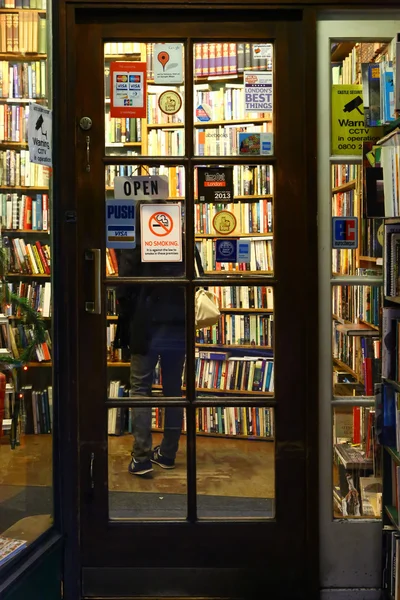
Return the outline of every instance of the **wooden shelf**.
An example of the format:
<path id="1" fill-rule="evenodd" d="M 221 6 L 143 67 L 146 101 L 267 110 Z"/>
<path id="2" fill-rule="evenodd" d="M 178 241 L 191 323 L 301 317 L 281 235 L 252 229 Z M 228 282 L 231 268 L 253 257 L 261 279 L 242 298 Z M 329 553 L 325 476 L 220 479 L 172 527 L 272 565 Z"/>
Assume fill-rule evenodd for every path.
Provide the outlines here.
<path id="1" fill-rule="evenodd" d="M 242 238 L 263 237 L 268 237 L 272 238 L 273 237 L 273 233 L 271 232 L 269 233 L 244 233 L 225 235 L 223 237 L 228 239 L 231 238 Z M 211 233 L 207 234 L 207 233 L 203 234 L 199 233 L 199 234 L 195 233 L 195 239 L 200 238 L 198 239 L 209 238 L 215 238 L 220 239 L 221 235 L 220 238 L 217 233 Z"/>
<path id="2" fill-rule="evenodd" d="M 213 437 L 219 438 L 240 439 L 245 439 L 261 441 L 274 441 L 274 437 L 269 437 L 253 435 L 252 434 L 246 435 L 241 434 L 233 435 L 235 434 L 213 433 L 205 432 L 196 430 L 196 436 Z M 156 428 L 152 427 L 152 432 L 158 433 L 163 433 L 164 429 L 162 428 Z M 187 435 L 187 431 L 182 431 L 182 435 Z"/>
<path id="3" fill-rule="evenodd" d="M 2 233 L 13 234 L 17 234 L 17 235 L 22 233 L 25 234 L 35 234 L 39 235 L 44 234 L 50 234 L 50 230 L 42 230 L 22 229 L 17 229 L 19 230 L 13 229 L 2 229 Z"/>
<path id="4" fill-rule="evenodd" d="M 385 511 L 390 520 L 394 526 L 398 529 L 400 529 L 399 527 L 398 520 L 398 513 L 397 509 L 393 506 L 389 505 L 385 505 Z"/>
<path id="5" fill-rule="evenodd" d="M 241 349 L 250 350 L 248 349 L 257 350 L 273 350 L 272 346 L 251 345 L 249 344 L 245 345 L 229 344 L 220 344 L 196 343 L 195 346 L 196 348 L 201 349 L 207 351 L 207 348 L 212 348 L 235 349 Z"/>
<path id="6" fill-rule="evenodd" d="M 351 52 L 355 45 L 355 42 L 341 42 L 336 45 L 331 54 L 331 62 L 340 62 L 344 60 Z"/>
<path id="7" fill-rule="evenodd" d="M 233 396 L 240 395 L 253 395 L 266 396 L 273 397 L 275 392 L 254 391 L 242 390 L 230 390 L 226 389 L 208 388 L 196 388 L 196 392 L 205 393 L 203 392 L 212 393 L 219 393 L 233 395 Z"/>
<path id="8" fill-rule="evenodd" d="M 400 453 L 398 453 L 396 449 L 388 446 L 384 446 L 385 450 L 390 454 L 392 458 L 397 464 L 398 465 L 400 465 Z"/>
<path id="9" fill-rule="evenodd" d="M 7 190 L 20 191 L 32 191 L 45 190 L 49 190 L 49 186 L 12 186 L 0 185 L 0 190 L 7 189 Z"/>
<path id="10" fill-rule="evenodd" d="M 115 321 L 118 320 L 118 315 L 107 315 L 107 320 L 111 321 Z"/>
<path id="11" fill-rule="evenodd" d="M 400 296 L 394 296 L 396 297 L 389 296 L 385 296 L 385 300 L 396 303 L 400 303 Z"/>
<path id="12" fill-rule="evenodd" d="M 50 361 L 44 361 L 42 362 L 32 362 L 26 363 L 26 366 L 30 368 L 33 368 L 52 367 L 52 362 Z"/>
<path id="13" fill-rule="evenodd" d="M 11 315 L 6 315 L 8 319 L 13 320 L 24 320 L 25 318 L 23 317 L 19 317 Z M 51 321 L 52 319 L 52 317 L 41 317 L 41 320 Z"/>
<path id="14" fill-rule="evenodd" d="M 220 308 L 220 312 L 229 313 L 254 313 L 261 314 L 259 313 L 265 314 L 263 313 L 273 314 L 274 310 L 273 309 L 263 308 L 227 308 L 223 307 L 225 308 Z"/>
<path id="15" fill-rule="evenodd" d="M 344 192 L 349 191 L 355 189 L 356 185 L 356 180 L 352 180 L 350 181 L 332 189 L 332 194 Z"/>
<path id="16" fill-rule="evenodd" d="M 44 103 L 48 101 L 46 98 L 6 98 L 0 97 L 0 103 L 8 103 L 12 104 L 17 103 L 17 104 L 34 103 Z"/>
<path id="17" fill-rule="evenodd" d="M 51 276 L 52 275 L 42 274 L 14 273 L 7 273 L 7 277 L 19 278 L 23 277 L 27 277 L 35 279 L 36 278 L 50 278 Z"/>
<path id="18" fill-rule="evenodd" d="M 28 52 L 24 53 L 18 52 L 12 53 L 14 52 L 8 52 L 6 53 L 0 53 L 0 60 L 13 61 L 11 60 L 24 61 L 29 61 L 33 59 L 37 60 L 38 59 L 46 59 L 48 54 L 41 54 L 33 52 Z M 15 12 L 15 10 L 11 8 L 11 12 Z M 27 12 L 27 10 L 23 10 L 22 12 Z"/>
<path id="19" fill-rule="evenodd" d="M 234 196 L 234 200 L 243 200 L 262 199 L 273 198 L 273 195 L 271 194 L 265 194 L 263 195 L 240 195 Z"/>
<path id="20" fill-rule="evenodd" d="M 182 128 L 184 127 L 184 123 L 163 123 L 165 124 L 159 123 L 148 123 L 147 126 L 148 129 L 152 129 L 163 128 L 161 129 L 170 128 Z"/>
<path id="21" fill-rule="evenodd" d="M 42 14 L 46 14 L 46 9 L 37 9 L 31 8 L 27 9 L 9 8 L 0 8 L 0 14 L 6 13 L 31 13 Z"/>
<path id="22" fill-rule="evenodd" d="M 28 147 L 28 143 L 26 142 L 16 142 L 3 140 L 1 141 L 0 142 L 0 146 L 20 148 L 26 148 Z M 1 55 L 0 58 L 1 60 Z"/>
<path id="23" fill-rule="evenodd" d="M 140 147 L 142 146 L 142 142 L 108 142 L 104 145 L 107 147 L 115 148 L 116 147 Z"/>
<path id="24" fill-rule="evenodd" d="M 105 54 L 104 56 L 105 60 L 111 60 L 118 59 L 116 60 L 126 59 L 138 61 L 142 60 L 141 59 L 141 54 L 136 52 L 132 52 L 134 53 L 122 54 Z"/>
<path id="25" fill-rule="evenodd" d="M 376 263 L 378 259 L 376 257 L 360 256 L 359 257 L 359 261 L 374 263 Z M 380 260 L 382 260 L 381 258 Z"/>
<path id="26" fill-rule="evenodd" d="M 365 325 L 369 327 L 368 328 L 375 330 L 379 332 L 380 331 L 380 327 L 372 324 L 364 320 L 360 319 L 360 323 Z"/>
<path id="27" fill-rule="evenodd" d="M 233 275 L 239 274 L 240 275 L 246 274 L 257 275 L 273 275 L 274 271 L 254 271 L 248 270 L 250 271 L 234 270 L 231 271 L 227 270 L 213 270 L 211 271 L 204 271 L 205 276 L 206 275 L 216 275 L 214 274 L 222 275 L 226 274 Z"/>
<path id="28" fill-rule="evenodd" d="M 348 373 L 354 377 L 357 381 L 361 383 L 358 375 L 345 363 L 339 360 L 340 359 L 333 358 L 333 360 L 334 364 L 344 371 Z"/>
<path id="29" fill-rule="evenodd" d="M 240 119 L 224 120 L 201 122 L 194 122 L 194 127 L 204 128 L 219 126 L 240 124 L 255 124 L 255 123 L 259 124 L 263 123 L 272 122 L 271 118 L 256 118 L 252 119 L 246 118 Z"/>

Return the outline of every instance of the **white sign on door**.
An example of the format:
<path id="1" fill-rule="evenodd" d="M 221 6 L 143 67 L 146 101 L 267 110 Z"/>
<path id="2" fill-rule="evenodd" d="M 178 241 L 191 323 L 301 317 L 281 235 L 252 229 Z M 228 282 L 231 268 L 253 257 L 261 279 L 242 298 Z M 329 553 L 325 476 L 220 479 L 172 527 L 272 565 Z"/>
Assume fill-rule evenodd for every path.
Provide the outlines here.
<path id="1" fill-rule="evenodd" d="M 114 197 L 120 199 L 147 200 L 160 199 L 167 199 L 169 191 L 168 186 L 168 178 L 165 174 L 161 176 L 142 176 L 120 177 L 115 177 L 114 182 Z"/>
<path id="2" fill-rule="evenodd" d="M 154 84 L 179 84 L 183 83 L 183 43 L 156 43 L 154 46 L 154 57 L 153 61 L 154 69 Z"/>
<path id="3" fill-rule="evenodd" d="M 32 103 L 29 106 L 28 129 L 28 144 L 31 162 L 47 166 L 52 166 L 52 111 L 46 107 Z"/>
<path id="4" fill-rule="evenodd" d="M 141 244 L 141 256 L 142 262 L 182 262 L 182 239 L 181 206 L 179 203 L 175 204 L 144 204 L 140 206 Z"/>

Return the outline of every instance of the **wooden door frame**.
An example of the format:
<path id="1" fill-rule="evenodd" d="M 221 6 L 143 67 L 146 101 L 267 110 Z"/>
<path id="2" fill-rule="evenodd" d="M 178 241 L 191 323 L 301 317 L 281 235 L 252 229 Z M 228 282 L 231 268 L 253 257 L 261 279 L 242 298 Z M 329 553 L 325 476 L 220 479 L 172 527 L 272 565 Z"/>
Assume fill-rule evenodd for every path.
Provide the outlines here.
<path id="1" fill-rule="evenodd" d="M 79 489 L 83 482 L 79 481 L 79 467 L 78 428 L 79 408 L 76 401 L 78 390 L 77 382 L 78 364 L 76 348 L 78 315 L 78 308 L 72 300 L 71 290 L 76 290 L 81 259 L 77 254 L 78 228 L 75 219 L 76 206 L 74 201 L 76 197 L 74 159 L 76 129 L 70 126 L 74 112 L 73 94 L 75 75 L 72 65 L 74 60 L 72 45 L 67 43 L 75 22 L 75 10 L 85 5 L 94 9 L 105 5 L 100 2 L 60 2 L 56 15 L 55 38 L 59 40 L 55 47 L 55 77 L 54 81 L 55 97 L 55 157 L 55 258 L 58 264 L 55 297 L 58 308 L 58 317 L 55 323 L 56 336 L 63 342 L 59 343 L 57 389 L 60 400 L 60 451 L 65 474 L 63 481 L 63 527 L 68 536 L 65 567 L 67 573 L 71 575 L 70 585 L 66 587 L 66 597 L 75 598 L 79 592 L 80 553 L 79 534 L 76 517 L 79 513 Z M 309 267 L 304 278 L 304 288 L 308 290 L 307 305 L 310 315 L 317 315 L 317 260 L 315 164 L 316 147 L 315 94 L 315 11 L 303 10 L 303 19 L 305 38 L 303 50 L 310 68 L 306 70 L 305 101 L 306 119 L 299 126 L 302 130 L 304 145 L 299 152 L 305 152 L 306 184 L 304 192 L 308 200 L 301 217 L 308 223 Z M 308 597 L 318 596 L 318 491 L 317 468 L 318 443 L 317 408 L 317 327 L 309 329 L 307 340 L 307 355 L 305 366 L 310 383 L 307 410 L 304 420 L 306 431 L 305 463 L 307 499 L 307 508 L 304 519 L 307 530 Z M 149 2 L 145 4 L 154 10 L 154 3 Z M 127 3 L 112 3 L 117 8 Z M 236 3 L 230 3 L 230 7 L 240 8 Z M 309 324 L 315 324 L 310 317 Z M 157 3 L 163 6 L 167 3 Z M 220 532 L 223 536 L 223 526 Z"/>

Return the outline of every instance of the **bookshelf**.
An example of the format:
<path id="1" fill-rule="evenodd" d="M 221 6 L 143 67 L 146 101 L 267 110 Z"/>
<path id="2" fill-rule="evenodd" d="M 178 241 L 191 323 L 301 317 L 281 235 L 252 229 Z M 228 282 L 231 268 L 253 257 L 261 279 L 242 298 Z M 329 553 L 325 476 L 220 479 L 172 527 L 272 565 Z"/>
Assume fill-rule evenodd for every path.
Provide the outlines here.
<path id="1" fill-rule="evenodd" d="M 35 102 L 47 106 L 49 102 L 49 85 L 47 35 L 47 13 L 45 0 L 36 0 L 14 8 L 0 8 L 0 220 L 4 269 L 4 283 L 16 297 L 23 300 L 36 314 L 41 316 L 45 329 L 45 339 L 36 345 L 36 349 L 31 358 L 18 372 L 17 380 L 22 400 L 20 407 L 19 421 L 20 435 L 50 433 L 52 429 L 51 328 L 52 321 L 51 276 L 51 191 L 49 170 L 29 161 L 27 122 L 30 105 Z M 32 319 L 26 317 L 18 304 L 11 302 L 2 306 L 2 312 L 8 320 L 9 340 L 2 339 L 2 345 L 7 345 L 17 360 L 33 336 Z M 7 407 L 0 406 L 0 414 Z"/>

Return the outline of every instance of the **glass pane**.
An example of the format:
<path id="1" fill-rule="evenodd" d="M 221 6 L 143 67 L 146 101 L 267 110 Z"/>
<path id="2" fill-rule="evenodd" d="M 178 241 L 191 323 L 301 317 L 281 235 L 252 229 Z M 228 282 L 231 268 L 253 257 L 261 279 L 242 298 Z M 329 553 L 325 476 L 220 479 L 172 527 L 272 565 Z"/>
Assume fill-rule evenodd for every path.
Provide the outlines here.
<path id="1" fill-rule="evenodd" d="M 30 11 L 13 11 L 12 20 L 20 36 L 14 37 L 13 52 L 9 53 L 4 46 L 2 56 L 2 75 L 0 87 L 0 259 L 1 298 L 0 315 L 0 472 L 0 535 L 17 541 L 13 547 L 16 551 L 32 542 L 53 524 L 53 457 L 52 316 L 52 239 L 51 235 L 52 197 L 51 171 L 46 165 L 31 162 L 27 143 L 28 115 L 39 106 L 51 108 L 52 86 L 51 54 L 51 15 L 45 10 Z M 46 119 L 36 133 L 38 140 L 48 143 L 51 139 L 51 128 Z M 24 40 L 20 37 L 22 24 L 28 17 L 36 34 Z M 6 18 L 4 10 L 0 10 L 2 20 Z M 8 552 L 2 554 L 2 563 Z"/>
<path id="2" fill-rule="evenodd" d="M 154 167 L 129 165 L 107 165 L 105 169 L 106 229 L 106 276 L 137 277 L 179 277 L 184 275 L 184 241 L 185 220 L 184 216 L 185 172 L 183 165 Z"/>
<path id="3" fill-rule="evenodd" d="M 184 156 L 184 45 L 180 43 L 107 42 L 104 47 L 105 125 L 105 138 L 106 154 L 111 155 L 136 156 Z"/>
<path id="4" fill-rule="evenodd" d="M 107 288 L 107 322 L 106 341 L 109 388 L 107 393 L 110 398 L 131 398 L 184 397 L 183 375 L 186 351 L 185 340 L 185 300 L 184 291 L 181 287 L 149 285 L 136 286 L 128 285 Z M 155 400 L 154 407 L 114 408 L 108 410 L 109 458 L 109 504 L 110 518 L 186 518 L 186 454 L 184 442 L 180 440 L 183 418 L 183 408 L 173 406 L 165 408 L 158 407 Z M 152 471 L 152 449 L 161 444 L 162 468 L 157 467 Z M 135 256 L 134 250 L 118 250 L 119 265 Z M 167 475 L 170 467 L 176 467 L 173 474 Z"/>
<path id="5" fill-rule="evenodd" d="M 379 383 L 381 374 L 381 330 L 380 326 L 382 301 L 382 288 L 378 286 L 333 286 L 333 308 L 332 317 L 333 339 L 333 389 L 334 395 L 344 396 L 353 395 L 363 395 L 372 396 L 374 392 L 374 384 Z"/>
<path id="6" fill-rule="evenodd" d="M 241 407 L 222 407 L 205 407 L 197 409 L 196 418 L 196 431 L 198 514 L 199 518 L 273 518 L 275 514 L 275 468 L 274 409 L 247 406 Z"/>
<path id="7" fill-rule="evenodd" d="M 187 512 L 187 483 L 186 448 L 185 437 L 181 436 L 182 425 L 184 416 L 184 409 L 177 407 L 159 408 L 156 404 L 152 407 L 122 408 L 113 408 L 108 410 L 108 460 L 109 519 L 185 519 Z M 118 379 L 110 379 L 110 395 L 129 395 L 129 369 L 116 369 L 109 369 L 110 377 L 118 377 Z M 151 455 L 151 448 L 161 449 L 150 457 L 156 462 L 150 462 L 147 457 Z M 160 392 L 160 384 L 155 384 L 153 395 Z M 156 381 L 160 381 L 158 372 Z"/>
<path id="8" fill-rule="evenodd" d="M 273 275 L 273 233 L 274 215 L 273 200 L 274 180 L 273 167 L 269 165 L 221 166 L 195 168 L 195 237 L 203 268 L 206 273 L 242 271 Z"/>
<path id="9" fill-rule="evenodd" d="M 269 43 L 229 42 L 203 43 L 194 44 L 194 70 L 195 74 L 194 95 L 195 154 L 201 156 L 217 156 L 273 154 L 273 45 Z"/>
<path id="10" fill-rule="evenodd" d="M 333 438 L 334 442 L 333 457 L 333 518 L 355 518 L 359 517 L 380 519 L 382 511 L 382 486 L 380 452 L 376 438 L 376 432 L 378 425 L 375 407 L 344 406 L 335 408 L 333 414 Z"/>

